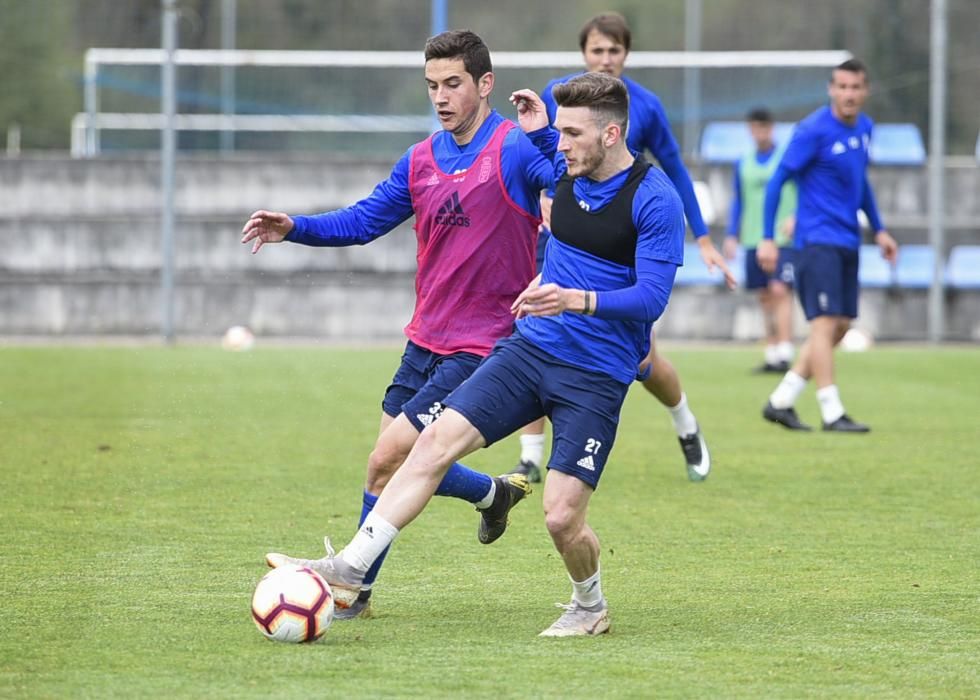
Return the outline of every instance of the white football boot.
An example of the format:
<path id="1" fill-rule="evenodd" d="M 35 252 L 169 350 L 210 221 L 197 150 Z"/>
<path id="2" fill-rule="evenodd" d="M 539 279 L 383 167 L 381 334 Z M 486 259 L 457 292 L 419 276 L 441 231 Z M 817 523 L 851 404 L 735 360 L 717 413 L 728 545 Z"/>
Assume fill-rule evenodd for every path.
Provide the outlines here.
<path id="1" fill-rule="evenodd" d="M 361 589 L 365 572 L 356 569 L 340 558 L 335 556 L 335 552 L 328 537 L 324 537 L 326 556 L 316 560 L 293 557 L 279 553 L 267 553 L 266 558 L 267 565 L 272 568 L 288 565 L 309 567 L 321 575 L 326 581 L 330 585 L 336 605 L 339 609 L 349 608 L 355 605 Z"/>
<path id="2" fill-rule="evenodd" d="M 608 606 L 604 598 L 594 611 L 581 606 L 575 599 L 569 604 L 556 603 L 557 607 L 562 608 L 565 612 L 548 628 L 538 635 L 544 637 L 593 636 L 608 632 L 610 627 Z"/>

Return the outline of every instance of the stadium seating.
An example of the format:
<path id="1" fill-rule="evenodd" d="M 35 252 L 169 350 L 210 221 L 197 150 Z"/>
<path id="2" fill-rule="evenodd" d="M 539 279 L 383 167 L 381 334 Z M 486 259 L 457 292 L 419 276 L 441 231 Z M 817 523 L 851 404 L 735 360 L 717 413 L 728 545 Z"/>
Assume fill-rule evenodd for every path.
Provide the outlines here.
<path id="1" fill-rule="evenodd" d="M 875 124 L 870 145 L 869 154 L 871 162 L 878 165 L 923 165 L 926 160 L 926 153 L 921 134 L 917 125 L 910 123 L 881 123 Z"/>
<path id="2" fill-rule="evenodd" d="M 952 248 L 946 266 L 946 285 L 955 289 L 980 289 L 980 245 L 957 245 Z"/>
<path id="3" fill-rule="evenodd" d="M 920 131 L 914 123 L 882 123 L 875 125 L 870 146 L 870 158 L 873 163 L 881 165 L 921 165 L 925 163 L 926 153 Z M 717 121 L 707 123 L 703 129 L 700 147 L 700 157 L 706 163 L 733 163 L 744 154 L 751 151 L 753 146 L 749 130 L 744 122 L 734 121 Z M 775 140 L 779 143 L 785 143 L 790 137 L 794 124 L 786 122 L 777 122 L 775 126 Z M 978 158 L 980 158 L 980 139 L 978 139 Z"/>
<path id="4" fill-rule="evenodd" d="M 895 268 L 881 257 L 880 251 L 877 245 L 869 244 L 863 244 L 860 249 L 859 268 L 858 274 L 860 285 L 866 288 L 881 288 L 890 287 L 895 284 Z"/>
<path id="5" fill-rule="evenodd" d="M 753 142 L 746 123 L 742 121 L 713 121 L 706 124 L 702 132 L 700 147 L 700 157 L 704 162 L 713 163 L 733 163 L 753 149 Z M 774 137 L 777 143 L 785 143 L 788 139 L 795 124 L 788 122 L 776 122 L 774 129 Z"/>
<path id="6" fill-rule="evenodd" d="M 928 245 L 909 245 L 900 247 L 898 261 L 895 272 L 895 281 L 898 286 L 904 288 L 923 289 L 931 286 L 935 261 L 935 254 L 933 248 Z"/>

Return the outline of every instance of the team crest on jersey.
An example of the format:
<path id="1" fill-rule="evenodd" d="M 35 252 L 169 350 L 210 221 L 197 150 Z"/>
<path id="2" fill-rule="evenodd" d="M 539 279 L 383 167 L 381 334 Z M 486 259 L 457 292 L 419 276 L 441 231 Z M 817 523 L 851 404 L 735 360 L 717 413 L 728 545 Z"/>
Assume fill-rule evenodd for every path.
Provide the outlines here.
<path id="1" fill-rule="evenodd" d="M 482 159 L 478 176 L 478 183 L 485 183 L 489 180 L 492 168 L 492 160 L 490 156 L 487 156 Z"/>

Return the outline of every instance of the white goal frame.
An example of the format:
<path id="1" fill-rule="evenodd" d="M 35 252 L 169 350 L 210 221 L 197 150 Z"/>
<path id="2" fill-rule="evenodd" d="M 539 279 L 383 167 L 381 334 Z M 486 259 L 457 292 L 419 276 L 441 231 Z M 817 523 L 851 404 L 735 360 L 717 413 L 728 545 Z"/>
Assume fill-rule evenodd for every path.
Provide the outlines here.
<path id="1" fill-rule="evenodd" d="M 71 149 L 74 157 L 94 157 L 100 153 L 100 130 L 107 129 L 158 131 L 164 127 L 163 115 L 158 113 L 99 113 L 99 69 L 106 65 L 163 65 L 166 53 L 161 49 L 89 48 L 84 57 L 84 112 L 74 115 L 71 126 Z M 176 130 L 306 132 L 354 131 L 363 132 L 431 132 L 433 121 L 430 115 L 245 115 L 216 113 L 176 115 Z M 279 50 L 208 50 L 180 49 L 173 53 L 176 66 L 199 66 L 236 67 L 251 66 L 284 67 L 420 67 L 424 64 L 423 53 L 414 51 L 301 51 Z M 850 52 L 841 50 L 817 51 L 636 51 L 629 54 L 626 68 L 680 68 L 691 69 L 731 67 L 833 67 L 853 57 Z M 504 68 L 540 68 L 573 69 L 582 67 L 582 53 L 575 51 L 527 51 L 523 52 L 491 52 L 493 66 Z"/>

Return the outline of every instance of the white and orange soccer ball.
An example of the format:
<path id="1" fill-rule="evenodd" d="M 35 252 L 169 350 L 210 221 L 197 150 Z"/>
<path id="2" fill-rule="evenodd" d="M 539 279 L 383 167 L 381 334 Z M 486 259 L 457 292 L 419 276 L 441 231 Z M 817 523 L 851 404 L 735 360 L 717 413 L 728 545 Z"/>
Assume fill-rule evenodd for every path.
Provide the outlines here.
<path id="1" fill-rule="evenodd" d="M 330 588 L 322 576 L 312 569 L 298 566 L 284 566 L 272 570 L 259 581 L 252 598 L 252 619 L 262 634 L 272 640 L 292 643 L 313 642 L 323 636 L 331 624 L 334 614 L 334 599 Z"/>

